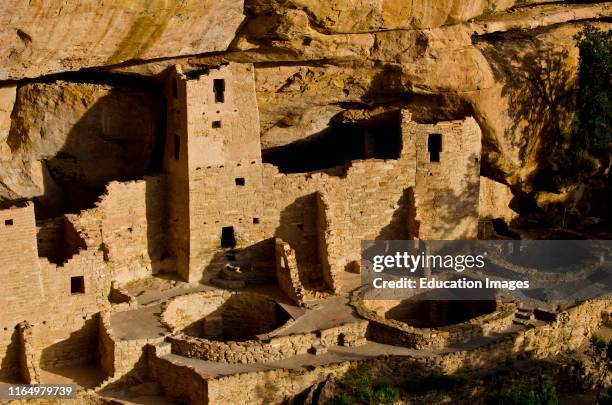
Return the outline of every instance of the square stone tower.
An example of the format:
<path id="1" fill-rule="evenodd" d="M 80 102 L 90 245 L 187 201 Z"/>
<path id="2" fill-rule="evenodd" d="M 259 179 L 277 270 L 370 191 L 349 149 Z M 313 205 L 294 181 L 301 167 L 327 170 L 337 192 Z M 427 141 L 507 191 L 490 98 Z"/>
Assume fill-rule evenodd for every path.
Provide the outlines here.
<path id="1" fill-rule="evenodd" d="M 210 263 L 210 255 L 218 245 L 235 243 L 234 228 L 224 222 L 230 222 L 231 212 L 241 214 L 248 210 L 248 216 L 257 216 L 255 206 L 259 206 L 257 193 L 261 188 L 261 150 L 258 112 L 254 80 L 254 67 L 250 64 L 237 64 L 231 63 L 188 75 L 182 74 L 178 66 L 170 70 L 165 88 L 168 105 L 164 165 L 168 177 L 169 197 L 169 253 L 175 257 L 177 273 L 185 280 L 194 281 L 201 279 L 204 268 Z"/>
<path id="2" fill-rule="evenodd" d="M 481 131 L 476 121 L 471 117 L 460 120 L 441 122 L 433 124 L 420 124 L 413 121 L 408 113 L 404 113 L 402 125 L 403 131 L 408 133 L 409 148 L 414 149 L 416 156 L 416 171 L 414 193 L 414 212 L 409 218 L 409 231 L 416 239 L 434 240 L 475 239 L 478 233 L 478 215 L 480 180 Z"/>

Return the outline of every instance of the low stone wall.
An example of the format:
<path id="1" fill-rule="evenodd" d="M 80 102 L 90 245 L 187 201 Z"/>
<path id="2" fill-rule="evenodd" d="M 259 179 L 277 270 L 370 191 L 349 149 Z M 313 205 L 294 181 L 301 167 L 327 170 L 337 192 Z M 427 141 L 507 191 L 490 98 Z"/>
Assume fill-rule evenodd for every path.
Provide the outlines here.
<path id="1" fill-rule="evenodd" d="M 239 342 L 222 342 L 189 336 L 182 333 L 167 338 L 172 346 L 172 353 L 187 357 L 225 363 L 267 363 L 307 353 L 316 345 L 330 346 L 345 345 L 351 345 L 365 337 L 367 326 L 367 321 L 347 324 L 315 332 L 274 337 L 262 340 L 251 340 Z"/>
<path id="2" fill-rule="evenodd" d="M 557 321 L 513 334 L 488 344 L 470 350 L 444 351 L 434 354 L 414 356 L 382 356 L 369 360 L 344 362 L 291 369 L 275 369 L 257 372 L 241 373 L 213 378 L 166 355 L 170 354 L 170 344 L 164 343 L 149 351 L 149 362 L 153 377 L 159 381 L 167 395 L 194 404 L 267 404 L 282 403 L 330 376 L 341 375 L 352 368 L 365 368 L 374 380 L 379 377 L 404 379 L 408 376 L 435 371 L 450 374 L 461 372 L 479 372 L 505 362 L 527 357 L 534 359 L 550 358 L 564 351 L 578 349 L 604 321 L 612 306 L 611 301 L 596 301 L 585 303 L 560 314 Z"/>
<path id="3" fill-rule="evenodd" d="M 350 362 L 341 362 L 322 366 L 302 367 L 294 369 L 279 369 L 250 373 L 244 373 L 225 376 L 208 380 L 208 404 L 277 404 L 284 403 L 310 387 L 330 377 L 345 374 L 354 364 Z"/>
<path id="4" fill-rule="evenodd" d="M 101 367 L 107 377 L 111 377 L 115 375 L 115 342 L 110 333 L 111 329 L 109 316 L 111 315 L 107 312 L 100 313 L 99 337 L 98 344 L 99 344 L 100 362 Z"/>
<path id="5" fill-rule="evenodd" d="M 252 340 L 240 342 L 222 342 L 193 337 L 182 334 L 168 338 L 172 345 L 172 352 L 183 356 L 205 360 L 226 363 L 262 363 L 275 361 L 301 354 L 307 353 L 317 339 L 316 333 L 310 333 L 273 338 L 267 341 Z"/>
<path id="6" fill-rule="evenodd" d="M 199 373 L 191 366 L 182 365 L 162 357 L 171 353 L 171 345 L 166 342 L 161 343 L 148 346 L 147 350 L 148 356 L 148 367 L 150 372 L 150 376 L 161 385 L 165 395 L 175 399 L 182 403 L 187 403 L 195 405 L 208 405 L 208 383 L 207 376 Z"/>
<path id="7" fill-rule="evenodd" d="M 127 289 L 119 285 L 116 281 L 112 281 L 109 296 L 109 300 L 111 303 L 113 312 L 118 312 L 137 309 L 139 306 L 137 299 L 129 293 Z"/>
<path id="8" fill-rule="evenodd" d="M 20 361 L 21 375 L 24 381 L 29 384 L 36 384 L 40 383 L 40 368 L 39 366 L 40 360 L 34 348 L 32 341 L 33 339 L 31 326 L 28 322 L 23 322 L 18 325 L 19 331 L 20 355 Z"/>
<path id="9" fill-rule="evenodd" d="M 300 280 L 295 251 L 288 243 L 276 237 L 275 242 L 276 274 L 278 285 L 285 294 L 298 305 L 302 305 L 305 298 L 305 289 Z"/>
<path id="10" fill-rule="evenodd" d="M 201 321 L 206 316 L 214 312 L 226 302 L 233 293 L 225 290 L 214 290 L 184 295 L 174 298 L 166 305 L 161 318 L 163 324 L 173 331 L 177 332 L 182 330 L 195 322 Z"/>
<path id="11" fill-rule="evenodd" d="M 468 350 L 451 352 L 440 356 L 440 366 L 445 373 L 452 373 L 463 370 L 472 370 L 489 367 L 493 364 L 500 364 L 504 362 L 526 357 L 534 359 L 542 359 L 551 357 L 566 351 L 577 350 L 590 339 L 591 334 L 600 327 L 604 321 L 605 313 L 612 309 L 612 301 L 590 301 L 569 309 L 559 315 L 556 321 L 513 334 L 483 346 Z"/>
<path id="12" fill-rule="evenodd" d="M 176 361 L 165 355 L 170 354 L 170 345 L 165 343 L 150 347 L 148 359 L 151 376 L 160 383 L 165 394 L 179 401 L 196 405 L 221 404 L 275 404 L 282 403 L 307 389 L 311 386 L 326 379 L 330 375 L 342 375 L 355 363 L 345 362 L 322 366 L 304 367 L 293 369 L 276 369 L 265 371 L 249 373 L 242 373 L 214 378 L 209 378 L 204 372 L 198 372 L 195 368 Z"/>
<path id="13" fill-rule="evenodd" d="M 99 349 L 101 358 L 100 361 L 102 368 L 109 378 L 100 387 L 106 385 L 123 377 L 128 373 L 132 374 L 145 375 L 147 369 L 146 352 L 145 352 L 147 345 L 159 343 L 163 341 L 164 337 L 146 339 L 124 340 L 118 340 L 114 338 L 109 319 L 110 313 L 101 313 L 100 320 Z"/>
<path id="14" fill-rule="evenodd" d="M 429 349 L 443 348 L 451 344 L 466 342 L 477 336 L 485 336 L 493 332 L 498 332 L 508 328 L 514 319 L 515 305 L 511 303 L 502 304 L 495 312 L 477 317 L 463 323 L 436 328 L 417 328 L 396 320 L 384 318 L 376 312 L 366 307 L 358 293 L 354 293 L 351 298 L 351 304 L 360 316 L 370 321 L 368 331 L 368 338 L 376 342 L 418 349 Z"/>

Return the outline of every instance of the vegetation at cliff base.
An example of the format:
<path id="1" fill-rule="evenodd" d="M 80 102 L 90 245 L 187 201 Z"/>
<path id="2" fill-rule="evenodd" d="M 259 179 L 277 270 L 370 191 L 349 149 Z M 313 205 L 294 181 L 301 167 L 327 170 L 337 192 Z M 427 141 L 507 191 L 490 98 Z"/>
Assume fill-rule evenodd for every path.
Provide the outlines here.
<path id="1" fill-rule="evenodd" d="M 562 134 L 557 144 L 552 148 L 548 157 L 548 165 L 551 177 L 550 181 L 557 187 L 569 182 L 601 173 L 607 174 L 610 167 L 612 152 L 612 30 L 604 31 L 592 25 L 588 25 L 574 37 L 579 49 L 580 60 L 578 80 L 578 91 L 576 101 L 576 111 L 570 133 Z"/>
<path id="2" fill-rule="evenodd" d="M 335 405 L 372 404 L 393 404 L 399 400 L 400 393 L 398 389 L 386 381 L 382 381 L 374 383 L 368 374 L 361 370 L 353 370 L 336 380 L 336 385 L 339 392 L 335 397 L 333 403 Z"/>
<path id="3" fill-rule="evenodd" d="M 554 379 L 549 374 L 544 374 L 539 377 L 536 385 L 531 391 L 513 390 L 509 395 L 499 395 L 488 398 L 488 403 L 492 405 L 556 405 L 559 403 Z"/>

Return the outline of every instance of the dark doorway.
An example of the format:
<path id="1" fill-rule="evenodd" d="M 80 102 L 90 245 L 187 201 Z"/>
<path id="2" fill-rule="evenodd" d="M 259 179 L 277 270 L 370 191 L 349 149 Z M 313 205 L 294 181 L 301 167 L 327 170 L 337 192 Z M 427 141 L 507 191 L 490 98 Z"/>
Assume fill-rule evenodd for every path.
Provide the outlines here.
<path id="1" fill-rule="evenodd" d="M 430 158 L 429 157 L 430 162 L 440 162 L 440 153 L 442 150 L 442 134 L 428 134 L 428 150 Z"/>
<path id="2" fill-rule="evenodd" d="M 224 227 L 222 228 L 221 237 L 221 247 L 224 248 L 234 248 L 236 245 L 236 241 L 233 226 L 227 226 L 229 227 Z"/>

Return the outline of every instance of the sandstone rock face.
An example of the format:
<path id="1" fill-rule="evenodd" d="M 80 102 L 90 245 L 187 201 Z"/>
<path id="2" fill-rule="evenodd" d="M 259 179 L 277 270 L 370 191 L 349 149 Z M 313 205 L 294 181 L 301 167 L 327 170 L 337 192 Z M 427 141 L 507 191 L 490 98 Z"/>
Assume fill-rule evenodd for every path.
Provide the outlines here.
<path id="1" fill-rule="evenodd" d="M 11 124 L 11 116 L 16 96 L 16 86 L 9 86 L 7 87 L 0 87 L 0 158 L 10 159 L 10 151 L 5 143 L 8 136 Z"/>
<path id="2" fill-rule="evenodd" d="M 20 193 L 24 198 L 49 193 L 55 183 L 77 189 L 89 188 L 95 190 L 102 188 L 108 180 L 137 178 L 146 173 L 151 166 L 157 138 L 162 126 L 162 99 L 154 86 L 150 87 L 146 84 L 138 85 L 79 83 L 58 81 L 51 83 L 30 83 L 19 88 L 12 116 L 12 125 L 5 144 L 10 148 L 11 160 L 3 159 L 5 173 L 13 173 L 5 178 L 5 197 Z M 34 165 L 38 161 L 44 161 L 42 167 Z M 44 189 L 37 189 L 31 185 L 37 185 Z"/>
<path id="3" fill-rule="evenodd" d="M 345 33 L 366 32 L 389 29 L 431 28 L 449 24 L 464 22 L 472 18 L 497 11 L 504 10 L 518 3 L 527 3 L 514 0 L 414 0 L 410 1 L 400 0 L 343 0 L 337 1 L 301 0 L 279 1 L 255 0 L 250 2 L 250 8 L 259 14 L 289 9 L 298 9 L 303 10 L 311 16 L 314 25 L 323 30 L 333 33 Z"/>
<path id="4" fill-rule="evenodd" d="M 362 0 L 321 1 L 307 0 L 247 0 L 244 6 L 251 18 L 238 28 L 243 18 L 242 1 L 158 3 L 138 1 L 102 7 L 90 2 L 65 2 L 63 9 L 50 3 L 38 10 L 19 2 L 0 31 L 0 38 L 10 46 L 4 60 L 0 59 L 0 80 L 95 66 L 101 71 L 159 77 L 169 65 L 180 64 L 184 73 L 228 61 L 255 63 L 262 148 L 273 148 L 325 132 L 334 121 L 368 124 L 389 118 L 401 108 L 409 108 L 417 121 L 451 120 L 473 114 L 483 131 L 483 169 L 486 175 L 526 193 L 532 189 L 531 178 L 553 132 L 566 130 L 571 122 L 578 52 L 572 37 L 587 21 L 608 30 L 611 23 L 602 21 L 612 15 L 612 3 L 530 5 L 533 1 L 457 0 L 428 1 Z M 14 88 L 3 88 L 0 104 L 0 142 L 0 155 L 3 159 L 30 162 L 66 153 L 64 144 L 70 132 L 88 133 L 94 138 L 77 156 L 106 159 L 97 151 L 106 147 L 107 134 L 94 128 L 99 124 L 115 126 L 111 133 L 134 134 L 128 144 L 135 140 L 140 129 L 131 122 L 149 122 L 125 112 L 137 104 L 148 111 L 149 107 L 122 91 L 110 91 L 113 97 L 91 95 L 80 107 L 78 95 L 66 89 L 80 86 L 57 82 L 22 86 L 13 115 L 11 135 L 7 129 L 7 117 L 13 109 Z M 29 173 L 19 163 L 15 165 L 20 174 L 12 181 L 13 195 L 32 189 Z M 113 101 L 111 109 L 120 119 L 107 119 L 98 107 L 89 112 L 97 97 Z M 128 163 L 127 173 L 140 173 L 149 156 Z M 92 165 L 91 175 L 97 185 L 107 177 Z M 150 60 L 107 68 L 103 66 L 136 58 Z M 98 23 L 81 33 L 93 12 Z M 150 133 L 145 124 L 142 145 L 148 145 Z M 55 171 L 47 164 L 50 176 Z"/>
<path id="5" fill-rule="evenodd" d="M 225 0 L 221 1 L 205 0 L 168 1 L 162 0 L 126 0 L 107 2 L 96 0 L 49 0 L 30 2 L 19 0 L 3 1 L 3 11 L 0 15 L 0 42 L 5 50 L 0 57 L 0 80 L 34 77 L 50 73 L 69 71 L 87 67 L 117 64 L 131 59 L 148 59 L 226 50 L 243 18 L 243 0 Z"/>

